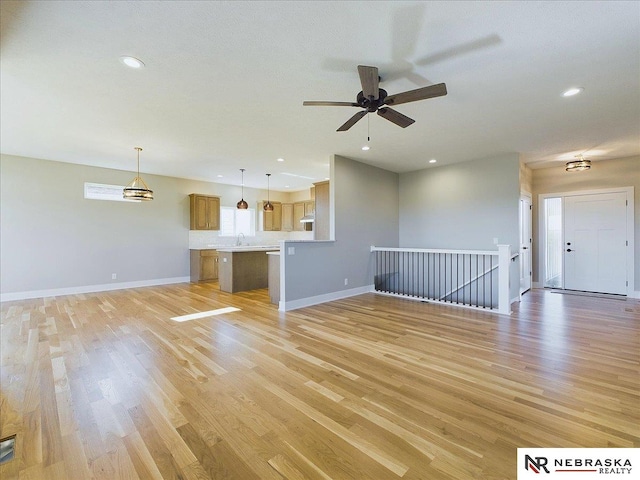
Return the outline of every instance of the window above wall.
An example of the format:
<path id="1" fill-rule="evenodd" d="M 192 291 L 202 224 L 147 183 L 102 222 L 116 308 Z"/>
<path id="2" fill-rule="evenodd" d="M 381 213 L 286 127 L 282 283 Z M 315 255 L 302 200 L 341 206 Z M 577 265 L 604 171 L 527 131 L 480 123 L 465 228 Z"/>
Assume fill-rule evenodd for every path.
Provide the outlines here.
<path id="1" fill-rule="evenodd" d="M 251 208 L 243 210 L 232 207 L 221 207 L 220 210 L 221 219 L 220 224 L 220 232 L 219 236 L 232 236 L 234 237 L 241 234 L 247 237 L 256 235 L 255 221 L 256 215 L 256 210 Z"/>

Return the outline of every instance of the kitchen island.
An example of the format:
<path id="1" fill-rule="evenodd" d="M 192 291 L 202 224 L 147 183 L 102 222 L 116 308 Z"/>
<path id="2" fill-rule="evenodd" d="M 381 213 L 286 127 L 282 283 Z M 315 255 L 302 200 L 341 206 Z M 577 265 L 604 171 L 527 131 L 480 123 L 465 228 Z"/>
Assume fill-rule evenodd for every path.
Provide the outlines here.
<path id="1" fill-rule="evenodd" d="M 279 251 L 279 246 L 242 246 L 218 248 L 219 262 L 219 282 L 220 290 L 226 292 L 231 293 L 264 288 L 268 288 L 268 258 L 265 252 L 272 251 Z"/>

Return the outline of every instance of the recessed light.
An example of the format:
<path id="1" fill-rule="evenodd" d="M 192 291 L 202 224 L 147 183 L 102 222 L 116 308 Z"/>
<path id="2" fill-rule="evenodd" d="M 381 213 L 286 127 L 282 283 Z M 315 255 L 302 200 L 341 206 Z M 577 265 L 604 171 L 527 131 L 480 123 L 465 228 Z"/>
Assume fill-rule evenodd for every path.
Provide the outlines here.
<path id="1" fill-rule="evenodd" d="M 563 94 L 564 97 L 568 97 L 576 95 L 580 93 L 585 89 L 581 87 L 573 87 L 575 88 L 571 88 L 565 91 Z"/>
<path id="2" fill-rule="evenodd" d="M 361 149 L 364 151 L 367 151 L 371 148 L 367 145 L 363 145 Z"/>
<path id="3" fill-rule="evenodd" d="M 285 188 L 290 188 L 290 186 L 289 185 L 285 185 Z"/>
<path id="4" fill-rule="evenodd" d="M 433 164 L 437 162 L 437 161 L 436 159 L 432 159 L 428 161 L 430 162 L 428 163 Z"/>
<path id="5" fill-rule="evenodd" d="M 280 162 L 284 162 L 284 158 L 278 158 L 277 161 Z"/>
<path id="6" fill-rule="evenodd" d="M 128 56 L 123 56 L 119 58 L 125 65 L 131 68 L 138 69 L 144 67 L 144 63 L 140 60 L 134 57 Z"/>
<path id="7" fill-rule="evenodd" d="M 217 178 L 223 178 L 223 175 L 219 174 L 218 173 Z"/>

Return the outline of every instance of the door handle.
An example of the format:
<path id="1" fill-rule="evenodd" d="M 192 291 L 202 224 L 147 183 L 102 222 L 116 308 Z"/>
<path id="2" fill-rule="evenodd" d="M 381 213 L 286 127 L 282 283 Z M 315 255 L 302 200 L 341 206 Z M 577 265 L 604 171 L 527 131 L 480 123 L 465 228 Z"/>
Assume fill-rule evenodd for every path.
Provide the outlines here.
<path id="1" fill-rule="evenodd" d="M 568 252 L 572 252 L 573 250 L 569 248 L 570 249 L 565 250 Z"/>
<path id="2" fill-rule="evenodd" d="M 529 248 L 528 247 L 524 246 L 526 247 L 522 247 L 524 251 L 525 250 Z"/>

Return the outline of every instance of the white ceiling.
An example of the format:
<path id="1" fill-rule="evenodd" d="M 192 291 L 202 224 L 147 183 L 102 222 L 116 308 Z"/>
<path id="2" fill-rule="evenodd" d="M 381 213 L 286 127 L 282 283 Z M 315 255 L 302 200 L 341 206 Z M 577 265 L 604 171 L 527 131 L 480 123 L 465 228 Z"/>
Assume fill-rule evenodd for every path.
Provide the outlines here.
<path id="1" fill-rule="evenodd" d="M 271 188 L 299 190 L 327 177 L 330 154 L 342 154 L 398 173 L 517 151 L 533 167 L 556 165 L 581 153 L 595 161 L 640 154 L 640 2 L 589 1 L 511 2 L 409 2 L 389 1 L 367 2 L 69 1 L 1 1 L 1 153 L 135 171 L 135 146 L 142 146 L 141 172 L 234 184 L 241 182 L 239 168 L 246 168 L 245 185 L 264 189 L 267 173 L 272 173 Z M 357 111 L 347 107 L 302 107 L 303 100 L 353 101 L 361 88 L 356 68 L 358 64 L 379 66 L 382 87 L 392 94 L 444 81 L 448 96 L 396 106 L 396 110 L 417 120 L 405 130 L 376 115 L 368 115 L 347 132 L 334 131 Z M 146 63 L 145 69 L 131 70 L 120 62 L 121 55 L 135 56 Z M 582 94 L 564 99 L 561 93 L 573 85 L 585 88 Z M 370 119 L 371 151 L 362 152 Z"/>

